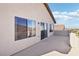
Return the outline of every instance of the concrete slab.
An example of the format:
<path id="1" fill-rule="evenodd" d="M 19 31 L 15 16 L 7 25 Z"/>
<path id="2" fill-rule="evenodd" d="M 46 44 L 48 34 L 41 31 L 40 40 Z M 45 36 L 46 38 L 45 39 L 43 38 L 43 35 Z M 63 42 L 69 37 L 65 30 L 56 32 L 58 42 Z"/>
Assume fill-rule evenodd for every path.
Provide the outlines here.
<path id="1" fill-rule="evenodd" d="M 66 54 L 70 51 L 71 47 L 70 46 L 69 37 L 68 36 L 64 37 L 66 36 L 58 36 L 54 35 L 56 36 L 52 35 L 51 36 L 45 39 L 40 41 L 40 42 L 36 44 L 31 47 L 25 49 L 12 55 L 13 56 L 38 56 L 48 53 L 52 51 L 58 51 L 62 53 Z"/>

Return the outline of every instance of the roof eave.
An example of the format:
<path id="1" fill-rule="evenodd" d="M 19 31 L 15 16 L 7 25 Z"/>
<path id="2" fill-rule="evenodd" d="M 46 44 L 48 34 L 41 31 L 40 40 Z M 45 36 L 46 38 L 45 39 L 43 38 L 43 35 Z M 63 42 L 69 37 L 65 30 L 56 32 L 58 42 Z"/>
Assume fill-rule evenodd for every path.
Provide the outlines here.
<path id="1" fill-rule="evenodd" d="M 54 22 L 55 23 L 56 23 L 55 19 L 47 3 L 43 3 L 48 11 L 50 15 Z"/>

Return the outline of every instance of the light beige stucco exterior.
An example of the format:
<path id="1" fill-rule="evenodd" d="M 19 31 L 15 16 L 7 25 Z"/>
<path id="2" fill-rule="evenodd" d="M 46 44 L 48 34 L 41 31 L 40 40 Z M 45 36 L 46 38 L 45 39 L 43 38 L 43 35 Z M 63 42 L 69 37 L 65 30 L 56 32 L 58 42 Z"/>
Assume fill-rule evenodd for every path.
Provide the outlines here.
<path id="1" fill-rule="evenodd" d="M 37 23 L 40 22 L 38 23 L 42 22 L 50 24 L 52 23 L 53 25 L 54 23 L 52 19 L 49 14 L 49 13 L 44 5 L 45 4 L 40 3 L 36 4 L 23 3 L 13 4 L 15 3 L 11 4 L 12 3 L 8 4 L 9 3 L 5 4 L 7 3 L 2 4 L 4 3 L 0 4 L 0 56 L 3 55 L 11 55 L 19 51 L 32 45 L 40 41 L 40 24 Z M 17 16 L 28 19 L 35 20 L 36 22 L 36 36 L 34 37 L 32 37 L 16 41 L 15 40 L 15 21 L 14 17 Z M 50 33 L 49 30 L 49 26 L 48 29 L 48 35 L 49 37 L 52 33 L 53 35 L 53 32 Z"/>

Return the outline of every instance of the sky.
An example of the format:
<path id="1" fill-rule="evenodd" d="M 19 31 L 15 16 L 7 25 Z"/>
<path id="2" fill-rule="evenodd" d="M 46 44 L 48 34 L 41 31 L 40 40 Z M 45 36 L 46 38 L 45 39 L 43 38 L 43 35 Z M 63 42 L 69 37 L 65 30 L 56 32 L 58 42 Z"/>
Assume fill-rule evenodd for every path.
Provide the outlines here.
<path id="1" fill-rule="evenodd" d="M 52 3 L 48 4 L 53 14 L 55 19 L 58 24 L 64 24 L 66 28 L 79 28 L 79 4 L 77 3 Z"/>

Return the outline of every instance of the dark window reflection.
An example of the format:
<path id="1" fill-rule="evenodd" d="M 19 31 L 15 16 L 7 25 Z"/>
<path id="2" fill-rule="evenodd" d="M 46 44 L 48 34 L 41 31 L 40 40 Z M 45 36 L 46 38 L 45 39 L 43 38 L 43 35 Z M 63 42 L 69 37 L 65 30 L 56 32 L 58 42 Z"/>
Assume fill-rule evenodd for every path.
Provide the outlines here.
<path id="1" fill-rule="evenodd" d="M 41 22 L 41 40 L 47 37 L 48 34 L 47 31 L 48 33 L 47 29 L 48 31 L 47 25 L 48 27 L 47 23 L 45 23 Z"/>
<path id="2" fill-rule="evenodd" d="M 50 32 L 53 32 L 53 24 L 50 24 Z"/>
<path id="3" fill-rule="evenodd" d="M 18 40 L 23 39 L 29 37 L 35 36 L 36 34 L 36 22 L 32 20 L 28 20 L 20 17 L 15 17 L 15 40 Z"/>
<path id="4" fill-rule="evenodd" d="M 28 33 L 28 37 L 31 37 L 36 35 L 36 25 L 35 27 L 36 23 L 36 22 L 32 20 L 28 20 L 27 23 L 27 25 L 28 29 L 27 27 Z"/>

